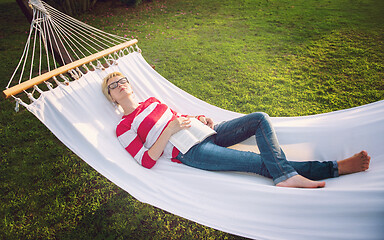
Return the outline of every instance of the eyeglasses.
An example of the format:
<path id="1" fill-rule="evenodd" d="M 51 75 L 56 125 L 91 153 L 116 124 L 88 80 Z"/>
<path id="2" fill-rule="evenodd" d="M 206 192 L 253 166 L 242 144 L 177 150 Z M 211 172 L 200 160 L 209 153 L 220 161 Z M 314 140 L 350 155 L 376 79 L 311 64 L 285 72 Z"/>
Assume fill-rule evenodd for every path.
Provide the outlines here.
<path id="1" fill-rule="evenodd" d="M 121 84 L 121 85 L 129 82 L 126 77 L 124 77 L 120 79 L 119 80 L 112 83 L 108 85 L 108 92 L 110 89 L 114 89 L 117 88 L 119 83 Z"/>

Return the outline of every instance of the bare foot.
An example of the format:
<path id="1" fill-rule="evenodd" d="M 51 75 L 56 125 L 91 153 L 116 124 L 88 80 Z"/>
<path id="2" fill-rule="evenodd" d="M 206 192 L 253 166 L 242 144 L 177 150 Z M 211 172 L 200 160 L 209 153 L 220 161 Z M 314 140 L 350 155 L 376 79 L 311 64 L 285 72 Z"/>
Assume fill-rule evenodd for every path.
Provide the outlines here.
<path id="1" fill-rule="evenodd" d="M 305 188 L 321 188 L 325 186 L 325 182 L 321 182 L 315 181 L 310 180 L 300 175 L 296 175 L 288 179 L 277 184 L 276 186 L 281 187 L 286 187 Z"/>
<path id="2" fill-rule="evenodd" d="M 359 172 L 367 170 L 369 167 L 371 157 L 370 157 L 366 151 L 360 151 L 362 152 L 356 154 L 349 158 L 339 161 L 338 162 L 338 167 L 339 175 L 343 175 L 348 174 Z"/>

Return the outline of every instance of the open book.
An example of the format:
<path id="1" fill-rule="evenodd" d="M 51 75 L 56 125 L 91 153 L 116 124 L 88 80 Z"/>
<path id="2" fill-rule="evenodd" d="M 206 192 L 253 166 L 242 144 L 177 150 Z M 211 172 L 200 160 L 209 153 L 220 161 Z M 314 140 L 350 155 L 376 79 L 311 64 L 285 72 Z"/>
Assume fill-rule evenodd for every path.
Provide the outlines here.
<path id="1" fill-rule="evenodd" d="M 174 146 L 184 154 L 193 146 L 201 142 L 207 138 L 208 137 L 216 133 L 215 131 L 195 118 L 190 118 L 191 124 L 190 122 L 191 127 L 187 129 L 184 129 L 176 133 L 171 136 L 170 141 Z"/>

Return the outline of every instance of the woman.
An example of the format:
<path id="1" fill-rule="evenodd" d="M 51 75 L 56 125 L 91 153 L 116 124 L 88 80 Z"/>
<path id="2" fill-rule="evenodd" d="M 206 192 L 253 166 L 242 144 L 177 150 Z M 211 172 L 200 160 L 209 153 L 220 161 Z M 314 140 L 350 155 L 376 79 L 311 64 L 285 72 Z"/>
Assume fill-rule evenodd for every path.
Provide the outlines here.
<path id="1" fill-rule="evenodd" d="M 163 156 L 192 167 L 207 170 L 253 172 L 273 179 L 276 186 L 283 187 L 320 188 L 325 186 L 325 182 L 319 180 L 367 170 L 369 168 L 370 158 L 365 150 L 349 158 L 339 161 L 328 161 L 320 162 L 316 161 L 300 162 L 287 161 L 284 153 L 279 144 L 268 115 L 264 113 L 254 113 L 226 122 L 214 126 L 213 120 L 202 115 L 195 117 L 204 124 L 214 129 L 217 133 L 191 148 L 184 154 L 171 144 L 169 140 L 172 135 L 179 131 L 190 127 L 190 116 L 180 115 L 154 98 L 150 98 L 140 104 L 136 101 L 129 80 L 117 71 L 105 77 L 102 84 L 103 93 L 109 100 L 121 106 L 124 111 L 124 115 L 116 129 L 117 137 L 122 145 L 138 163 L 147 168 L 152 168 L 158 159 Z M 248 138 L 255 135 L 260 154 L 226 148 Z"/>

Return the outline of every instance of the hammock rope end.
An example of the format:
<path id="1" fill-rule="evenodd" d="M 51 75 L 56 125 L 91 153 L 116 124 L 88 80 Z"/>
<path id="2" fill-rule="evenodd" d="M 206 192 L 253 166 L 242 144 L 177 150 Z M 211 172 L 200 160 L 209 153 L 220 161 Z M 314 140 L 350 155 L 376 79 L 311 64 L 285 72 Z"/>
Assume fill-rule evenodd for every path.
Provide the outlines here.
<path id="1" fill-rule="evenodd" d="M 138 43 L 138 39 L 133 39 L 101 51 L 86 57 L 65 65 L 48 72 L 24 82 L 9 88 L 3 91 L 3 97 L 6 99 L 19 93 L 43 82 L 56 76 L 60 75 L 85 64 L 87 64 L 113 53 L 125 48 L 130 47 Z"/>

